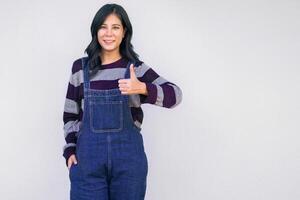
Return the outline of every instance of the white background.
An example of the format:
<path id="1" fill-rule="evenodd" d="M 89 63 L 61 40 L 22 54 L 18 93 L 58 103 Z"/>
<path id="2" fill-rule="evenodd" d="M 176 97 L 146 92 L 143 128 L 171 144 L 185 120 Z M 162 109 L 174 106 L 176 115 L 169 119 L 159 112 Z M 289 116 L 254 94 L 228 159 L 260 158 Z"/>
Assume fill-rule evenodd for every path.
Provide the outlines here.
<path id="1" fill-rule="evenodd" d="M 183 92 L 183 102 L 172 110 L 151 105 L 142 105 L 145 115 L 142 132 L 149 165 L 146 200 L 300 200 L 300 125 L 300 78 L 299 60 L 300 42 L 300 2 L 295 0 L 277 1 L 233 1 L 195 1 L 149 1 L 128 0 L 118 1 L 126 10 L 132 23 L 134 33 L 132 42 L 141 59 L 162 76 L 180 86 Z M 69 181 L 68 172 L 62 153 L 62 148 L 65 143 L 63 133 L 63 109 L 68 81 L 73 61 L 83 56 L 83 52 L 90 41 L 90 24 L 96 12 L 106 1 L 76 1 L 72 0 L 32 1 L 1 0 L 0 7 L 0 53 L 1 57 L 0 72 L 1 102 L 0 179 L 0 198 L 4 200 L 67 200 L 69 196 Z"/>

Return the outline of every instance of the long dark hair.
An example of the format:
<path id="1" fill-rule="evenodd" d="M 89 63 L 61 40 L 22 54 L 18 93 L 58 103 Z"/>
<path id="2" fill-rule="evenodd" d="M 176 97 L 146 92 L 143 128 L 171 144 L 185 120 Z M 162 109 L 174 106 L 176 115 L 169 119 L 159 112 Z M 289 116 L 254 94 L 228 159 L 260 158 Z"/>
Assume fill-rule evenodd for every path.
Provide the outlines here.
<path id="1" fill-rule="evenodd" d="M 100 8 L 95 15 L 91 25 L 91 33 L 92 39 L 90 43 L 85 50 L 88 55 L 90 70 L 92 70 L 92 74 L 96 73 L 100 69 L 102 61 L 99 55 L 102 48 L 98 41 L 97 37 L 97 33 L 100 27 L 104 22 L 107 16 L 111 14 L 115 14 L 119 18 L 122 23 L 125 31 L 126 29 L 125 35 L 120 45 L 120 52 L 121 56 L 125 58 L 134 63 L 139 62 L 139 55 L 133 51 L 133 45 L 131 44 L 131 40 L 133 32 L 131 23 L 127 14 L 123 7 L 117 4 L 106 4 Z"/>

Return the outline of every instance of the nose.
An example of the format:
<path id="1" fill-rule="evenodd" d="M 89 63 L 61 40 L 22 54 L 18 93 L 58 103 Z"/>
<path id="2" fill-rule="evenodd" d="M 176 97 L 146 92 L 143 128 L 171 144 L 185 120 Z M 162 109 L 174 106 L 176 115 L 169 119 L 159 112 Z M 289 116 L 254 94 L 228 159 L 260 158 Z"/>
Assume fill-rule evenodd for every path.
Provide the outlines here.
<path id="1" fill-rule="evenodd" d="M 112 30 L 109 28 L 107 28 L 105 34 L 106 35 L 108 36 L 112 35 Z"/>

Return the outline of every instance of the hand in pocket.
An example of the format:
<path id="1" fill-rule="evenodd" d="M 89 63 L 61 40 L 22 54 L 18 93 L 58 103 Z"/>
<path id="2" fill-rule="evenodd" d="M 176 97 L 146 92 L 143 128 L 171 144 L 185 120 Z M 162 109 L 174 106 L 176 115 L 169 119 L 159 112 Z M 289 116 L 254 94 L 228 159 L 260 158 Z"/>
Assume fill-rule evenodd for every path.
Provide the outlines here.
<path id="1" fill-rule="evenodd" d="M 68 162 L 68 169 L 70 170 L 71 165 L 73 164 L 77 164 L 77 160 L 75 154 L 73 154 L 69 157 Z"/>

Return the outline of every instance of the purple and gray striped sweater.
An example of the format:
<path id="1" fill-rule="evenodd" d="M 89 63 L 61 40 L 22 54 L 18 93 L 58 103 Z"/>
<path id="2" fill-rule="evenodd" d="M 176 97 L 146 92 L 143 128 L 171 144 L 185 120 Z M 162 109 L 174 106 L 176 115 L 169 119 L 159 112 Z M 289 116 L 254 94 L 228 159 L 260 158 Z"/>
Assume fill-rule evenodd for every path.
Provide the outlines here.
<path id="1" fill-rule="evenodd" d="M 135 72 L 138 80 L 145 82 L 148 93 L 147 96 L 139 94 L 131 95 L 129 97 L 129 102 L 133 119 L 136 126 L 141 127 L 143 119 L 143 112 L 141 106 L 141 104 L 147 103 L 167 108 L 173 108 L 181 102 L 182 98 L 182 90 L 176 85 L 168 81 L 158 74 L 150 67 L 143 62 L 138 62 L 135 67 Z M 80 130 L 84 107 L 83 94 L 83 73 L 81 59 L 78 59 L 73 62 L 71 75 L 69 80 L 65 102 L 63 115 L 64 127 L 64 135 L 66 143 L 63 147 L 63 156 L 66 158 L 66 164 L 68 159 L 73 153 L 75 155 L 77 138 L 76 133 Z M 95 75 L 91 77 L 90 84 L 91 89 L 97 89 L 101 90 L 118 88 L 118 80 L 124 78 L 126 67 L 128 61 L 126 58 L 122 58 L 112 63 L 102 65 L 100 70 Z"/>

